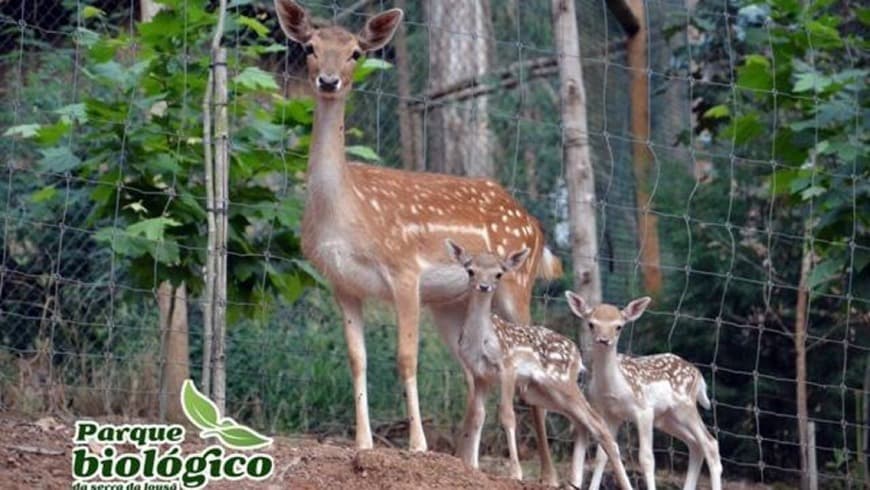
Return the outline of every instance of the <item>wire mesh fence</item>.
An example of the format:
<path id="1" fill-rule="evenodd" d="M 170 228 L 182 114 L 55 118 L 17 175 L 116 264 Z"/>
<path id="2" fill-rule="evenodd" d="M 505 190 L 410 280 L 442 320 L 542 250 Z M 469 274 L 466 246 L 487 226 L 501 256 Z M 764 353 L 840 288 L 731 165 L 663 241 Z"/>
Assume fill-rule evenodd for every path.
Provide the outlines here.
<path id="1" fill-rule="evenodd" d="M 648 314 L 623 335 L 622 351 L 637 354 L 670 351 L 689 359 L 704 372 L 714 406 L 704 417 L 720 444 L 726 478 L 793 483 L 801 477 L 796 345 L 805 350 L 808 417 L 815 425 L 820 480 L 828 487 L 866 486 L 868 353 L 868 180 L 864 89 L 866 53 L 860 49 L 857 4 L 818 5 L 819 19 L 799 25 L 801 66 L 782 77 L 783 19 L 774 14 L 781 4 L 645 2 L 644 66 L 633 66 L 617 1 L 581 0 L 576 3 L 587 101 L 588 137 L 594 164 L 600 271 L 604 301 L 621 304 L 644 293 L 645 256 L 641 253 L 640 214 L 656 217 L 663 284 Z M 0 408 L 91 415 L 153 416 L 157 412 L 162 365 L 159 293 L 163 279 L 188 285 L 190 365 L 194 378 L 201 376 L 206 202 L 201 165 L 201 107 L 214 9 L 180 0 L 168 1 L 151 23 L 141 23 L 140 2 L 32 1 L 0 2 L 0 65 L 4 164 L 0 194 L 3 232 L 0 274 Z M 229 50 L 231 152 L 228 255 L 227 406 L 233 415 L 269 431 L 349 435 L 353 431 L 353 399 L 337 306 L 301 256 L 298 237 L 311 113 L 303 50 L 280 33 L 271 2 L 231 1 L 224 44 Z M 377 56 L 389 62 L 360 73 L 347 110 L 348 153 L 378 165 L 495 177 L 542 222 L 551 246 L 566 263 L 571 256 L 561 121 L 550 1 L 447 0 L 436 2 L 401 1 L 407 15 L 398 39 Z M 457 364 L 424 320 L 418 381 L 430 446 L 449 451 L 464 409 L 464 383 Z M 403 395 L 395 370 L 395 321 L 390 311 L 375 306 L 367 315 L 369 400 L 376 435 L 389 443 L 406 437 Z M 580 340 L 561 292 L 572 284 L 568 278 L 536 287 L 533 308 L 536 320 Z M 317 21 L 359 28 L 374 13 L 395 5 L 380 1 L 305 2 Z M 638 139 L 630 90 L 637 71 L 648 82 L 646 136 Z M 687 460 L 683 445 L 663 437 L 656 444 L 657 457 L 678 474 Z M 809 290 L 805 335 L 796 334 L 803 290 Z M 492 420 L 486 450 L 499 455 L 505 449 Z M 567 426 L 550 421 L 560 451 L 568 449 Z M 637 174 L 637 143 L 650 157 L 649 173 Z M 827 8 L 847 19 L 834 27 L 821 15 Z M 812 75 L 810 90 L 794 90 L 795 82 Z M 789 147 L 812 147 L 805 160 Z"/>

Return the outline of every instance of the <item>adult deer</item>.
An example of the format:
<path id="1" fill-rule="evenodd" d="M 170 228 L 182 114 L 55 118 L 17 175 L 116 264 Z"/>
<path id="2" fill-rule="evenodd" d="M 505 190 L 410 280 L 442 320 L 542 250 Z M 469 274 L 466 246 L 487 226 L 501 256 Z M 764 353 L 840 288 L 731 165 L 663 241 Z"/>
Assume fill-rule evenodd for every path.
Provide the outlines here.
<path id="1" fill-rule="evenodd" d="M 442 337 L 456 354 L 456 340 L 464 315 L 468 280 L 465 270 L 449 258 L 442 245 L 447 236 L 462 240 L 472 252 L 530 248 L 531 256 L 527 263 L 501 287 L 495 301 L 496 310 L 507 319 L 528 321 L 531 290 L 535 276 L 556 277 L 562 269 L 558 260 L 545 250 L 543 235 L 538 224 L 506 190 L 490 180 L 401 171 L 346 161 L 345 151 L 344 112 L 356 61 L 365 52 L 381 49 L 391 39 L 404 14 L 396 8 L 371 17 L 357 36 L 338 26 L 314 28 L 306 11 L 293 0 L 274 0 L 279 21 L 287 37 L 305 47 L 309 81 L 317 97 L 307 179 L 307 195 L 302 226 L 302 252 L 331 283 L 342 313 L 354 388 L 357 447 L 372 448 L 366 389 L 366 356 L 363 331 L 362 305 L 365 299 L 380 299 L 392 304 L 396 309 L 398 332 L 398 371 L 405 387 L 411 450 L 427 450 L 421 420 L 416 381 L 418 336 L 421 303 L 429 306 Z M 542 452 L 546 445 L 543 411 L 534 412 Z M 468 464 L 472 462 L 466 449 L 459 450 Z"/>

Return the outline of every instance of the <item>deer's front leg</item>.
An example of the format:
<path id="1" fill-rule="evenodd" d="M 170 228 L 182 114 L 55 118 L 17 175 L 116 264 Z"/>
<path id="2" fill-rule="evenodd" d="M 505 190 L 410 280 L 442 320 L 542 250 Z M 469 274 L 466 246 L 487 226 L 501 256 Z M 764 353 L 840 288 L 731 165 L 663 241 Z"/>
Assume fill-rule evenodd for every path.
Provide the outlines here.
<path id="1" fill-rule="evenodd" d="M 373 447 L 368 410 L 366 371 L 366 354 L 364 336 L 364 326 L 362 316 L 362 302 L 359 298 L 336 291 L 335 295 L 343 316 L 344 330 L 347 345 L 349 362 L 353 381 L 356 423 L 356 446 L 360 449 L 369 449 Z"/>
<path id="2" fill-rule="evenodd" d="M 481 434 L 486 415 L 485 410 L 485 401 L 489 386 L 485 380 L 472 378 L 472 382 L 467 399 L 467 407 L 461 436 L 462 460 L 467 466 L 477 469 L 479 465 L 478 459 Z"/>
<path id="3" fill-rule="evenodd" d="M 407 279 L 403 281 L 398 281 L 394 293 L 394 299 L 397 316 L 398 336 L 398 351 L 397 360 L 399 374 L 404 384 L 410 432 L 410 451 L 426 451 L 427 445 L 423 430 L 419 404 L 416 378 L 418 354 L 420 309 L 419 286 L 418 279 Z"/>
<path id="4" fill-rule="evenodd" d="M 499 372 L 501 388 L 501 393 L 499 411 L 500 419 L 506 435 L 511 463 L 511 474 L 514 479 L 522 480 L 522 469 L 519 463 L 516 441 L 516 419 L 514 409 L 514 400 L 516 377 L 515 371 L 511 368 L 507 368 L 501 366 Z"/>
<path id="5" fill-rule="evenodd" d="M 643 410 L 635 415 L 635 422 L 637 429 L 639 446 L 638 453 L 639 462 L 643 473 L 647 490 L 655 490 L 656 486 L 654 471 L 655 466 L 653 448 L 653 422 L 654 416 L 650 410 Z"/>

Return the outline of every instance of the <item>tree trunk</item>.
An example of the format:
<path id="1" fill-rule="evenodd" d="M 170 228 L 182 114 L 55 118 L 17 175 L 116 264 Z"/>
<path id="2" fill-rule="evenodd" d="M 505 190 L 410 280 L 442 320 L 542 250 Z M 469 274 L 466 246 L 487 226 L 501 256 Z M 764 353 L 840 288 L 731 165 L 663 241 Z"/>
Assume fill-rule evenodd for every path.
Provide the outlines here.
<path id="1" fill-rule="evenodd" d="M 476 76 L 483 77 L 488 72 L 490 59 L 492 31 L 490 15 L 489 0 L 431 0 L 424 3 L 429 30 L 429 74 L 428 93 L 435 93 L 457 82 Z M 437 172 L 483 176 L 494 176 L 494 165 L 492 159 L 492 137 L 489 127 L 487 98 L 482 96 L 471 100 L 433 109 L 427 115 L 426 121 L 428 169 Z"/>
<path id="2" fill-rule="evenodd" d="M 629 0 L 629 5 L 638 23 L 638 30 L 627 40 L 627 58 L 631 73 L 630 92 L 632 145 L 634 166 L 636 197 L 636 204 L 638 208 L 638 235 L 640 251 L 639 255 L 645 291 L 649 294 L 656 295 L 661 291 L 662 283 L 659 253 L 659 243 L 657 229 L 657 217 L 650 213 L 651 200 L 648 188 L 650 170 L 654 160 L 648 146 L 650 135 L 649 98 L 649 82 L 647 52 L 647 42 L 648 32 L 645 11 L 645 2 L 641 0 Z"/>
<path id="3" fill-rule="evenodd" d="M 166 420 L 170 422 L 183 422 L 185 418 L 180 401 L 181 388 L 184 381 L 190 377 L 189 366 L 189 334 L 187 316 L 187 308 L 186 287 L 183 282 L 177 287 L 173 287 L 169 281 L 165 281 L 159 285 L 157 298 L 161 333 L 160 382 L 159 412 L 161 420 Z"/>
<path id="4" fill-rule="evenodd" d="M 601 302 L 601 286 L 598 261 L 596 202 L 593 166 L 591 160 L 587 126 L 586 101 L 577 23 L 573 0 L 552 0 L 553 29 L 559 63 L 563 156 L 568 194 L 568 209 L 572 248 L 574 290 L 592 304 Z M 584 348 L 588 346 L 588 339 L 583 339 Z"/>
<path id="5" fill-rule="evenodd" d="M 801 489 L 809 490 L 808 425 L 807 395 L 806 376 L 806 341 L 808 317 L 809 295 L 807 284 L 811 270 L 812 262 L 812 249 L 805 240 L 803 254 L 801 262 L 800 275 L 797 293 L 795 328 L 794 337 L 796 377 L 796 393 L 797 415 L 801 471 Z M 804 228 L 805 234 L 809 234 L 809 220 Z"/>
<path id="6" fill-rule="evenodd" d="M 415 170 L 414 132 L 411 119 L 412 116 L 407 105 L 411 96 L 411 87 L 408 49 L 407 44 L 407 35 L 404 23 L 402 23 L 397 30 L 394 42 L 398 83 L 398 93 L 399 97 L 398 112 L 401 148 L 401 157 L 403 168 L 407 170 Z M 396 0 L 395 7 L 406 11 L 406 0 Z"/>

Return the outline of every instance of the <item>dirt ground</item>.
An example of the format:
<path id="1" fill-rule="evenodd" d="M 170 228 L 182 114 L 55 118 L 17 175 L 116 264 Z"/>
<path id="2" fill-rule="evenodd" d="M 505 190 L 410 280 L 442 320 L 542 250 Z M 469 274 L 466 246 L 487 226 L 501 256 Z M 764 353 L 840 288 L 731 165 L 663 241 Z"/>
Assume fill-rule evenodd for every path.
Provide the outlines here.
<path id="1" fill-rule="evenodd" d="M 305 438 L 276 438 L 271 448 L 260 450 L 272 455 L 275 462 L 274 476 L 263 482 L 244 481 L 211 483 L 207 489 L 357 489 L 364 490 L 397 489 L 493 489 L 497 490 L 545 488 L 531 481 L 514 481 L 498 475 L 504 473 L 505 463 L 495 458 L 483 463 L 485 471 L 469 470 L 454 456 L 436 452 L 418 453 L 386 448 L 363 451 L 356 451 L 349 441 L 318 441 Z M 48 417 L 33 420 L 23 416 L 0 412 L 0 489 L 51 489 L 70 488 L 71 481 L 70 470 L 74 421 Z M 211 444 L 189 432 L 183 446 L 185 455 L 200 450 Z M 729 482 L 723 487 L 728 490 L 759 490 L 766 487 Z M 104 419 L 103 422 L 126 423 L 118 420 Z"/>

